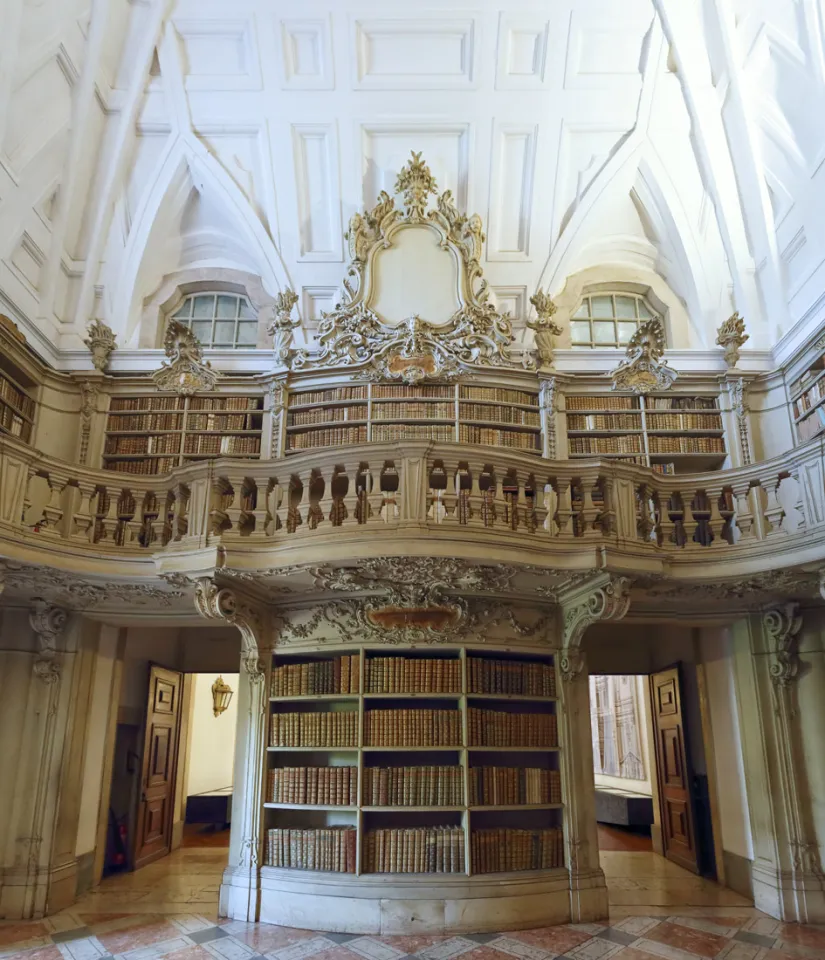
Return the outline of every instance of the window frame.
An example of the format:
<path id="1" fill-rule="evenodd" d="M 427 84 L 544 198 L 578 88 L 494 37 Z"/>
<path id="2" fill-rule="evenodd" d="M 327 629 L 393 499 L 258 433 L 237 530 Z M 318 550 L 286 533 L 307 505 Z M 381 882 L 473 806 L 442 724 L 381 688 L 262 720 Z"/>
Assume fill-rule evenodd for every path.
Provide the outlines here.
<path id="1" fill-rule="evenodd" d="M 665 330 L 665 318 L 662 313 L 654 307 L 647 295 L 638 291 L 618 288 L 589 289 L 581 295 L 577 306 L 570 316 L 570 338 L 571 348 L 576 350 L 587 349 L 626 349 L 629 339 L 621 340 L 619 327 L 620 323 L 635 324 L 634 334 L 641 323 L 654 318 L 659 320 Z M 614 330 L 614 339 L 608 342 L 595 340 L 593 322 L 612 322 Z M 611 316 L 594 316 L 592 301 L 597 298 L 610 298 L 612 311 Z M 617 298 L 633 300 L 635 317 L 618 316 Z M 588 341 L 575 339 L 573 323 L 588 323 L 590 337 Z M 588 316 L 578 315 L 586 303 Z M 640 306 L 644 307 L 649 316 L 642 316 Z"/>
<path id="2" fill-rule="evenodd" d="M 249 351 L 258 349 L 259 313 L 246 291 L 213 288 L 188 291 L 167 315 L 166 324 L 173 320 L 181 323 L 192 331 L 205 350 L 218 350 Z M 217 324 L 233 323 L 233 330 L 231 342 L 224 339 L 216 340 Z M 212 313 L 196 317 L 196 301 L 212 298 Z M 219 303 L 221 298 L 235 301 L 233 316 L 219 316 Z M 210 338 L 206 340 L 193 328 L 193 324 L 205 324 L 210 323 Z M 252 340 L 247 342 L 239 342 L 239 335 L 242 325 L 253 332 Z"/>

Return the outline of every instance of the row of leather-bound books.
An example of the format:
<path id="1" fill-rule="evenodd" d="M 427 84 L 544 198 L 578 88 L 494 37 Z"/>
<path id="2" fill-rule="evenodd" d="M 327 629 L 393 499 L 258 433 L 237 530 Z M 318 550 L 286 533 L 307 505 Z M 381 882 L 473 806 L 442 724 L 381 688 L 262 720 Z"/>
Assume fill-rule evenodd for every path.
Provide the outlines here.
<path id="1" fill-rule="evenodd" d="M 643 442 L 640 434 L 619 434 L 614 436 L 606 437 L 601 436 L 593 437 L 568 437 L 569 450 L 571 454 L 627 453 L 641 453 L 643 449 Z"/>
<path id="2" fill-rule="evenodd" d="M 725 445 L 723 437 L 681 436 L 650 436 L 649 441 L 649 449 L 651 453 L 725 453 Z"/>
<path id="3" fill-rule="evenodd" d="M 294 767 L 274 768 L 269 771 L 269 801 L 275 803 L 354 806 L 357 802 L 357 766 L 339 766 L 337 767 Z"/>
<path id="4" fill-rule="evenodd" d="M 463 783 L 463 768 L 459 766 L 414 766 L 410 767 L 368 767 L 364 769 L 364 785 L 362 803 L 366 806 L 462 806 L 464 794 Z"/>
<path id="5" fill-rule="evenodd" d="M 447 659 L 395 657 L 378 657 L 366 659 L 366 691 L 371 693 L 444 692 L 461 693 L 461 662 L 457 659 Z"/>
<path id="6" fill-rule="evenodd" d="M 493 805 L 521 805 L 561 803 L 561 787 L 559 771 L 539 768 L 485 767 L 471 767 L 469 771 L 470 805 L 474 806 Z"/>
<path id="7" fill-rule="evenodd" d="M 330 427 L 291 434 L 288 438 L 289 449 L 305 449 L 343 444 L 352 444 L 365 443 L 367 439 L 367 426 L 354 426 L 352 427 Z"/>
<path id="8" fill-rule="evenodd" d="M 271 677 L 271 693 L 272 697 L 357 693 L 359 689 L 360 655 L 356 654 L 332 659 L 307 663 L 289 663 L 274 668 Z"/>
<path id="9" fill-rule="evenodd" d="M 551 697 L 555 697 L 555 671 L 553 665 L 541 663 L 516 663 L 504 660 L 475 658 L 471 657 L 468 661 L 468 684 L 470 693 L 483 693 Z"/>
<path id="10" fill-rule="evenodd" d="M 509 713 L 469 707 L 467 712 L 468 717 L 469 746 L 518 747 L 557 747 L 557 724 L 555 715 L 550 714 Z"/>
<path id="11" fill-rule="evenodd" d="M 364 716 L 364 743 L 371 746 L 459 746 L 462 742 L 461 715 L 458 709 L 379 709 L 367 711 Z"/>
<path id="12" fill-rule="evenodd" d="M 459 442 L 520 449 L 538 449 L 538 433 L 474 426 L 459 424 Z"/>
<path id="13" fill-rule="evenodd" d="M 432 827 L 394 828 L 371 830 L 365 836 L 365 868 L 368 872 L 391 873 L 465 873 L 464 829 L 460 827 Z"/>
<path id="14" fill-rule="evenodd" d="M 289 407 L 360 399 L 367 399 L 367 386 L 343 386 L 324 390 L 306 391 L 295 393 L 290 393 L 288 403 Z"/>
<path id="15" fill-rule="evenodd" d="M 471 834 L 471 860 L 474 873 L 487 873 L 550 869 L 564 866 L 563 835 L 560 827 L 539 829 L 519 829 L 501 828 L 474 830 Z"/>
<path id="16" fill-rule="evenodd" d="M 267 830 L 266 847 L 266 864 L 275 867 L 349 873 L 356 873 L 356 849 L 357 831 L 355 827 L 335 827 L 306 829 L 276 828 Z"/>
<path id="17" fill-rule="evenodd" d="M 276 747 L 302 747 L 306 746 L 333 747 L 357 747 L 358 732 L 357 728 L 358 714 L 354 711 L 333 712 L 293 713 L 273 714 L 271 720 L 270 745 Z"/>

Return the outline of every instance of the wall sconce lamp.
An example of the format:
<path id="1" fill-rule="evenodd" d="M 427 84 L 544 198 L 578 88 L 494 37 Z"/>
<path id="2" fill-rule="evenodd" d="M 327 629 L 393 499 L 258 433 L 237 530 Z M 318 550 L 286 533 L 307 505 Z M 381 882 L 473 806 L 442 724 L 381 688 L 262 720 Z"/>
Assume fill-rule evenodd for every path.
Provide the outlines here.
<path id="1" fill-rule="evenodd" d="M 220 675 L 213 684 L 211 688 L 213 700 L 213 713 L 216 718 L 227 709 L 233 695 L 233 691 Z"/>

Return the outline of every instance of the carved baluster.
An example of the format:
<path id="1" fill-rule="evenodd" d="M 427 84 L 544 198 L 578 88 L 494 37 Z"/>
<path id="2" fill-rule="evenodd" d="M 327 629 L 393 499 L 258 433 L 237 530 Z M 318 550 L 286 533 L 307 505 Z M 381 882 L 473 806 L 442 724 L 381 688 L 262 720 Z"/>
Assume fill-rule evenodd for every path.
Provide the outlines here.
<path id="1" fill-rule="evenodd" d="M 326 476 L 322 476 L 320 470 L 316 473 L 315 484 L 323 484 L 323 491 L 317 502 L 316 509 L 317 519 L 316 526 L 321 525 L 326 527 L 340 525 L 340 507 L 337 507 L 334 495 L 334 488 L 338 474 L 337 468 L 333 468 Z M 334 513 L 338 508 L 338 514 Z"/>
<path id="2" fill-rule="evenodd" d="M 558 535 L 559 527 L 556 517 L 558 508 L 558 496 L 552 481 L 548 480 L 544 487 L 543 498 L 546 512 L 544 524 L 543 525 L 544 529 L 549 535 L 554 537 Z"/>
<path id="3" fill-rule="evenodd" d="M 311 468 L 305 468 L 297 475 L 297 480 L 300 487 L 300 497 L 296 496 L 295 505 L 296 515 L 296 521 L 302 532 L 305 533 L 314 527 L 311 521 L 312 508 L 311 499 L 311 487 L 313 476 L 313 472 Z"/>
<path id="4" fill-rule="evenodd" d="M 147 493 L 142 496 L 139 491 L 136 496 L 130 493 L 130 500 L 128 504 L 121 501 L 119 509 L 121 517 L 121 537 L 123 545 L 148 545 L 147 541 L 151 539 L 151 525 L 146 525 L 144 521 L 159 514 L 156 497 L 151 493 Z"/>
<path id="5" fill-rule="evenodd" d="M 668 547 L 678 545 L 677 526 L 673 515 L 678 513 L 676 506 L 676 495 L 673 491 L 665 489 L 659 492 L 659 525 L 662 545 Z"/>
<path id="6" fill-rule="evenodd" d="M 253 525 L 249 536 L 251 540 L 264 540 L 267 536 L 267 526 L 270 520 L 267 500 L 268 480 L 263 478 L 259 481 L 252 478 L 247 478 L 250 485 L 250 502 L 247 518 Z"/>
<path id="7" fill-rule="evenodd" d="M 43 510 L 43 525 L 40 532 L 48 537 L 61 538 L 65 535 L 63 527 L 65 493 L 68 483 L 68 474 L 52 470 L 48 473 L 49 498 Z"/>
<path id="8" fill-rule="evenodd" d="M 596 479 L 595 474 L 585 473 L 581 475 L 582 495 L 582 507 L 581 511 L 582 529 L 581 535 L 585 538 L 591 539 L 600 537 L 600 532 L 596 527 L 596 521 L 601 509 L 594 501 L 593 492 Z"/>
<path id="9" fill-rule="evenodd" d="M 213 536 L 221 536 L 225 530 L 232 530 L 232 525 L 229 517 L 228 510 L 232 503 L 235 495 L 228 480 L 222 477 L 215 477 L 212 482 L 211 497 L 211 504 L 209 514 L 209 534 Z"/>
<path id="10" fill-rule="evenodd" d="M 689 548 L 699 546 L 699 542 L 695 539 L 699 526 L 699 524 L 694 515 L 693 504 L 695 494 L 682 495 L 683 515 L 682 523 L 685 537 L 685 546 Z"/>
<path id="11" fill-rule="evenodd" d="M 143 511 L 144 517 L 144 525 L 147 535 L 147 541 L 144 545 L 156 544 L 164 546 L 175 538 L 178 520 L 182 507 L 180 500 L 183 495 L 182 485 L 176 484 L 175 488 L 157 495 L 154 514 L 145 506 Z M 147 494 L 147 499 L 153 494 Z"/>
<path id="12" fill-rule="evenodd" d="M 189 527 L 189 510 L 191 499 L 190 487 L 181 483 L 175 485 L 174 499 L 171 505 L 172 518 L 170 536 L 172 540 L 178 541 L 187 535 Z"/>
<path id="13" fill-rule="evenodd" d="M 602 496 L 602 508 L 600 518 L 601 536 L 606 538 L 614 535 L 617 529 L 617 525 L 616 510 L 614 498 L 614 481 L 612 477 L 608 476 L 603 476 L 597 480 Z"/>
<path id="14" fill-rule="evenodd" d="M 42 525 L 43 521 L 43 514 L 36 518 L 28 516 L 33 506 L 32 485 L 35 478 L 40 479 L 41 477 L 36 467 L 30 463 L 27 467 L 27 475 L 22 508 L 20 519 L 21 523 L 31 525 Z"/>
<path id="15" fill-rule="evenodd" d="M 710 546 L 716 548 L 727 545 L 727 541 L 723 538 L 723 532 L 725 525 L 725 519 L 721 513 L 719 501 L 722 495 L 722 490 L 721 486 L 715 486 L 706 490 L 710 503 L 710 516 L 708 522 L 712 538 Z"/>
<path id="16" fill-rule="evenodd" d="M 357 462 L 351 461 L 344 466 L 340 481 L 347 486 L 341 500 L 342 508 L 342 514 L 341 525 L 345 527 L 358 525 L 359 501 L 359 469 L 361 465 Z"/>
<path id="17" fill-rule="evenodd" d="M 500 526 L 508 523 L 508 509 L 507 496 L 504 491 L 505 477 L 502 472 L 497 471 L 494 476 L 493 511 L 492 526 Z"/>
<path id="18" fill-rule="evenodd" d="M 778 498 L 779 481 L 770 480 L 767 484 L 763 484 L 766 494 L 766 502 L 764 512 L 768 525 L 766 533 L 767 538 L 773 537 L 785 532 L 783 524 L 785 517 L 785 510 Z"/>
<path id="19" fill-rule="evenodd" d="M 549 509 L 548 504 L 548 497 L 546 492 L 547 484 L 544 480 L 540 480 L 534 476 L 533 479 L 533 511 L 536 531 L 546 532 L 547 529 Z"/>
<path id="20" fill-rule="evenodd" d="M 293 510 L 294 484 L 294 477 L 288 476 L 285 483 L 276 482 L 277 487 L 280 491 L 280 500 L 278 503 L 276 517 L 276 527 L 282 533 L 293 533 L 295 529 L 295 515 Z"/>
<path id="21" fill-rule="evenodd" d="M 662 505 L 666 500 L 658 490 L 651 490 L 650 499 L 650 512 L 652 528 L 650 534 L 649 541 L 658 546 L 666 542 L 664 538 L 665 534 L 663 527 L 663 517 L 666 513 Z"/>
<path id="22" fill-rule="evenodd" d="M 446 467 L 446 488 L 442 496 L 442 501 L 444 509 L 444 515 L 442 521 L 445 525 L 459 522 L 460 481 L 458 466 L 454 469 Z"/>
<path id="23" fill-rule="evenodd" d="M 277 479 L 270 479 L 266 495 L 266 501 L 267 511 L 265 529 L 267 536 L 272 537 L 282 526 L 284 521 L 282 516 L 281 509 L 285 499 L 285 495 L 284 488 L 278 483 Z"/>
<path id="24" fill-rule="evenodd" d="M 385 523 L 387 519 L 385 509 L 386 496 L 383 487 L 383 478 L 381 469 L 368 469 L 369 482 L 367 487 L 366 500 L 366 523 Z"/>
<path id="25" fill-rule="evenodd" d="M 480 485 L 480 478 L 484 466 L 478 463 L 468 464 L 467 471 L 470 482 L 469 490 L 465 493 L 466 505 L 466 515 L 465 524 L 471 527 L 484 527 L 483 506 L 483 497 Z"/>
<path id="26" fill-rule="evenodd" d="M 119 503 L 122 491 L 116 488 L 107 487 L 102 501 L 105 512 L 101 517 L 100 528 L 100 540 L 109 543 L 117 543 L 119 524 Z"/>
<path id="27" fill-rule="evenodd" d="M 749 481 L 738 481 L 733 484 L 733 494 L 735 505 L 735 511 L 734 518 L 741 540 L 754 539 L 756 535 L 754 528 L 754 515 L 751 508 L 750 485 Z"/>
<path id="28" fill-rule="evenodd" d="M 557 484 L 558 506 L 557 513 L 558 533 L 559 539 L 572 539 L 574 535 L 572 521 L 574 514 L 571 496 L 571 479 L 564 477 L 557 477 Z"/>
<path id="29" fill-rule="evenodd" d="M 790 473 L 790 478 L 796 483 L 796 499 L 794 504 L 794 508 L 798 515 L 797 532 L 801 532 L 805 530 L 807 526 L 807 518 L 805 506 L 805 493 L 803 487 L 801 473 L 799 467 L 794 467 Z"/>
<path id="30" fill-rule="evenodd" d="M 97 493 L 96 486 L 92 483 L 81 479 L 77 484 L 79 495 L 79 501 L 76 509 L 73 514 L 71 539 L 81 542 L 93 542 Z"/>

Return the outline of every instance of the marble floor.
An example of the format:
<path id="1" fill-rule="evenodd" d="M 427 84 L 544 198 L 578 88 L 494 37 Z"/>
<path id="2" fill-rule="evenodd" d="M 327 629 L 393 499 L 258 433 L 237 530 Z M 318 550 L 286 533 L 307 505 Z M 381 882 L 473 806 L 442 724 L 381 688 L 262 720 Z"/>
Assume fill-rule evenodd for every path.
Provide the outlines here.
<path id="1" fill-rule="evenodd" d="M 650 852 L 602 851 L 602 861 L 608 880 L 611 908 L 610 924 L 567 925 L 503 934 L 397 937 L 327 934 L 217 919 L 217 897 L 221 871 L 226 861 L 226 849 L 188 847 L 135 873 L 108 878 L 95 892 L 85 895 L 74 907 L 45 920 L 25 923 L 0 921 L 0 958 L 41 960 L 263 960 L 350 960 L 550 960 L 782 960 L 825 960 L 825 928 L 782 924 L 756 911 L 743 897 L 698 878 Z"/>

